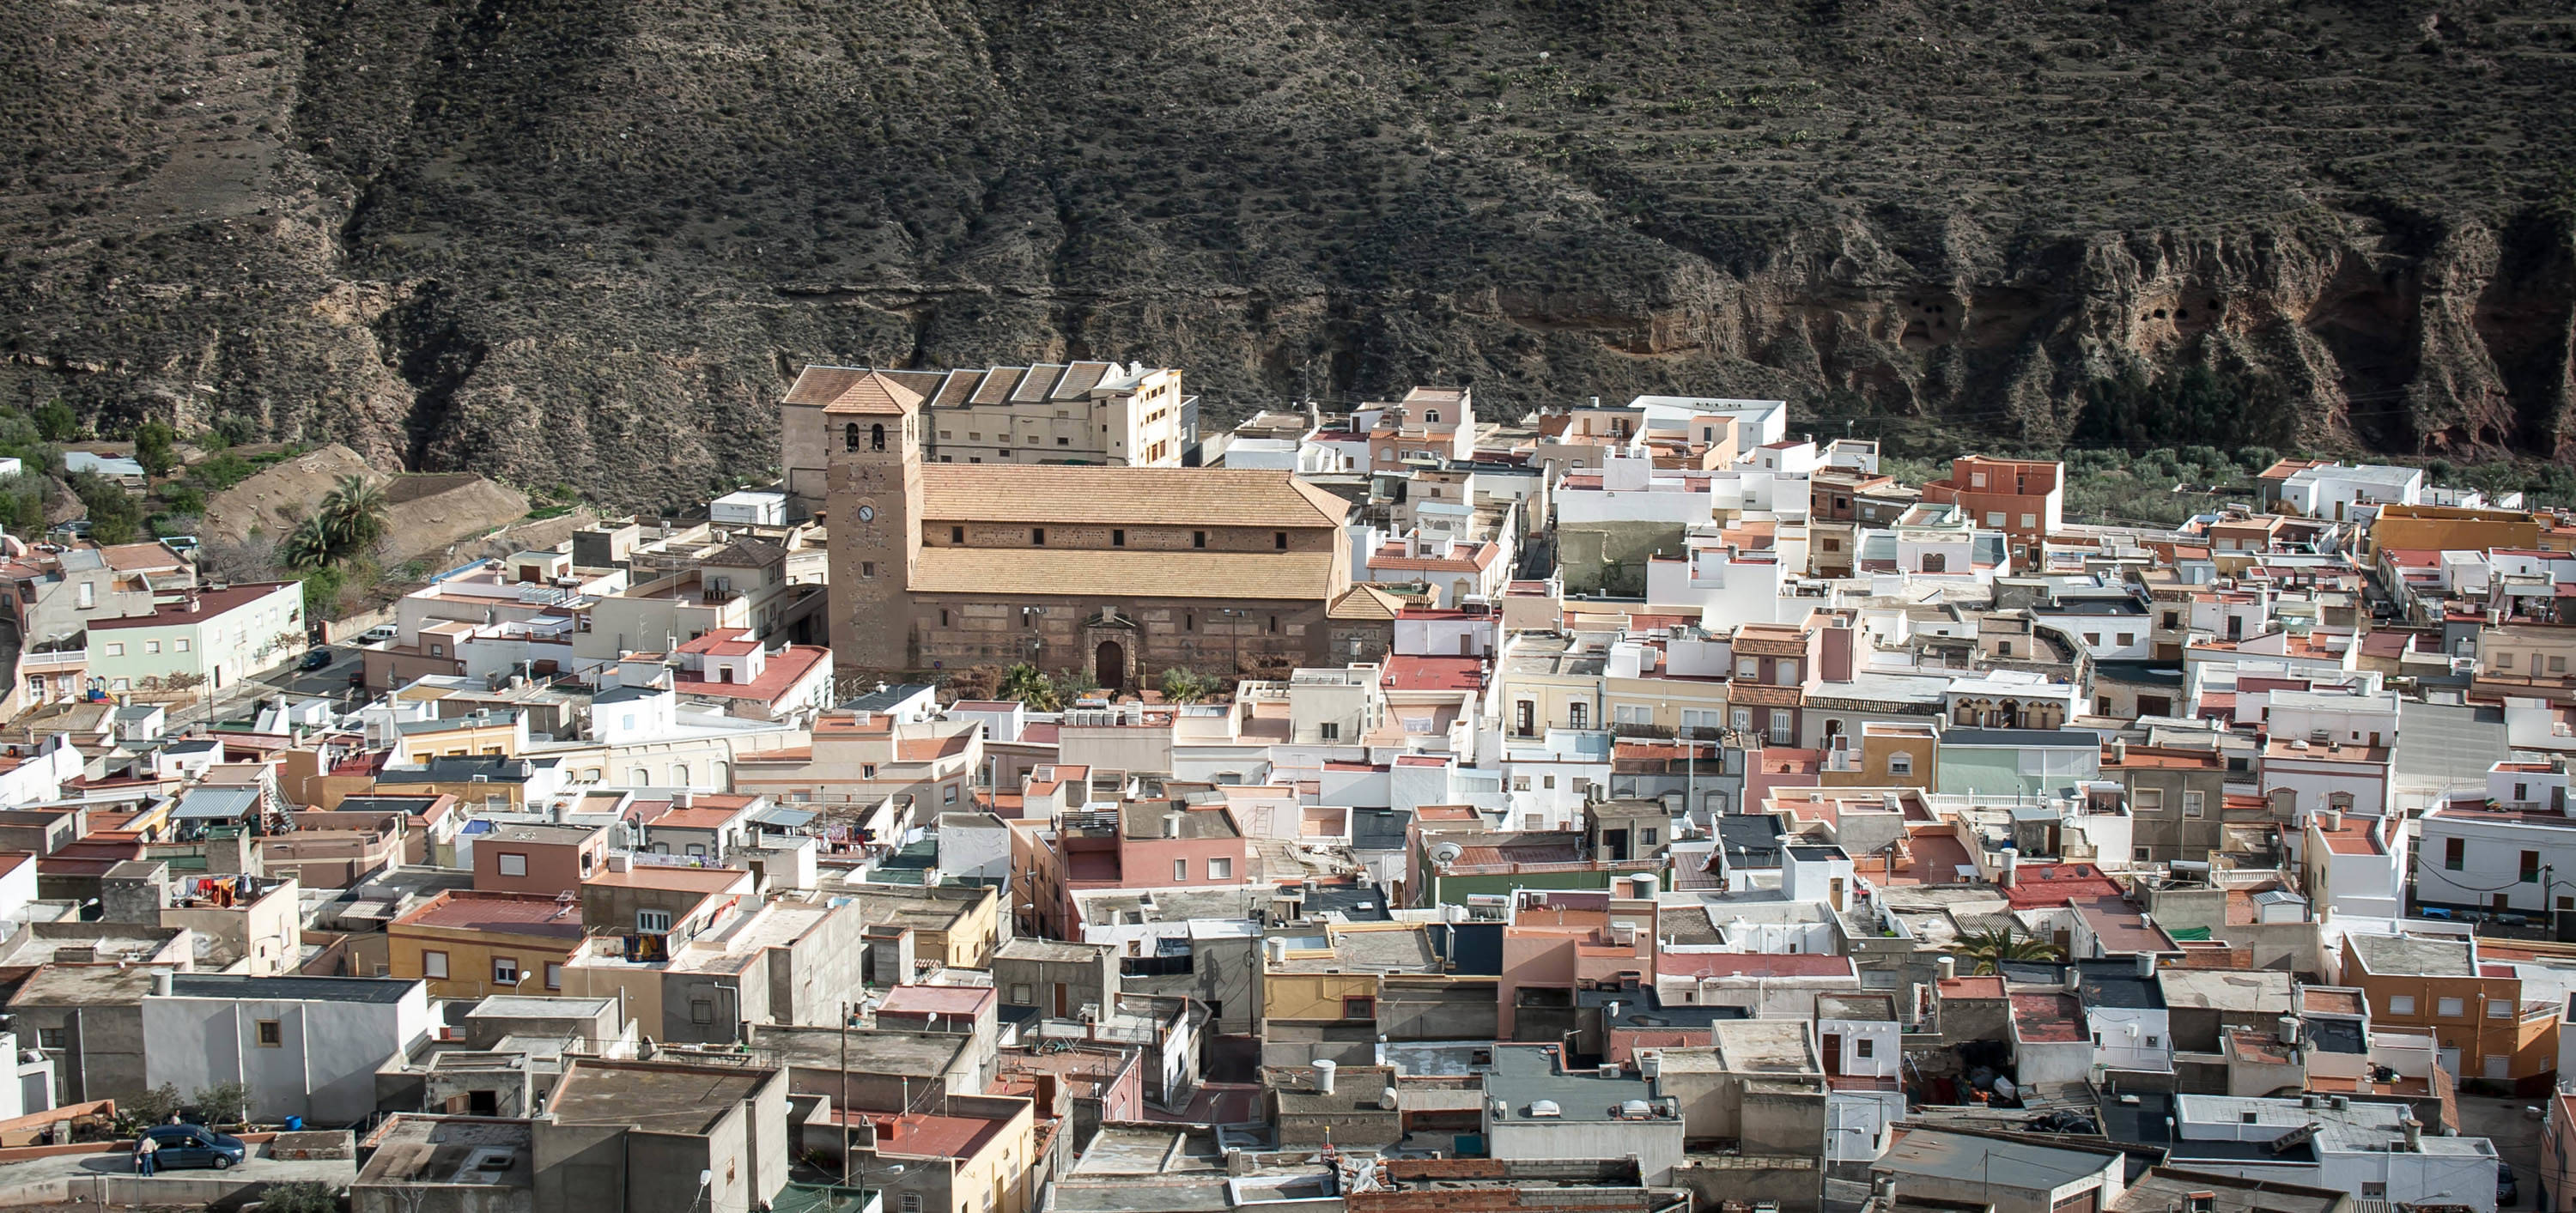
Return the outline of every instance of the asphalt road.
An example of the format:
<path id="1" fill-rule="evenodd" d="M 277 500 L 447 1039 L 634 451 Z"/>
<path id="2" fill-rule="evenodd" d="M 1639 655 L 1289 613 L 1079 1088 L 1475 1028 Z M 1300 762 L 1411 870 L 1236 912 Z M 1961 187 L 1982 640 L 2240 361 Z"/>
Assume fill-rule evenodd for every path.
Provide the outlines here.
<path id="1" fill-rule="evenodd" d="M 2534 1209 L 2541 1186 L 2539 1143 L 2542 1123 L 2526 1118 L 2525 1109 L 2546 1105 L 2549 1096 L 2515 1099 L 2462 1096 L 2457 1099 L 2462 1135 L 2489 1137 L 2501 1160 L 2514 1168 L 2519 1190 L 2517 1203 L 2499 1208 Z"/>
<path id="2" fill-rule="evenodd" d="M 359 672 L 363 665 L 360 650 L 352 646 L 323 646 L 332 658 L 331 664 L 318 670 L 306 671 L 301 668 L 302 655 L 255 680 L 268 686 L 271 692 L 282 691 L 299 696 L 346 697 L 351 692 L 350 677 Z"/>
<path id="3" fill-rule="evenodd" d="M 354 1181 L 355 1165 L 350 1159 L 313 1160 L 268 1158 L 264 1144 L 241 1164 L 223 1171 L 188 1169 L 163 1171 L 156 1177 L 172 1181 L 168 1186 L 176 1190 L 210 1183 L 233 1187 L 251 1183 L 314 1180 L 340 1187 Z M 12 1199 L 9 1193 L 27 1190 L 28 1186 L 53 1181 L 110 1176 L 125 1177 L 139 1183 L 152 1182 L 133 1177 L 131 1154 L 127 1150 L 111 1148 L 102 1152 L 58 1155 L 0 1165 L 0 1200 Z M 204 1198 L 187 1199 L 182 1191 L 173 1191 L 173 1204 L 202 1205 Z"/>
<path id="4" fill-rule="evenodd" d="M 221 721 L 246 715 L 252 702 L 285 694 L 301 698 L 322 697 L 348 703 L 354 690 L 348 679 L 363 666 L 358 649 L 347 646 L 327 646 L 334 657 L 330 666 L 309 672 L 299 668 L 303 653 L 272 669 L 228 685 L 215 694 L 212 704 L 200 703 L 174 708 L 170 722 L 173 733 L 202 728 L 210 720 Z"/>

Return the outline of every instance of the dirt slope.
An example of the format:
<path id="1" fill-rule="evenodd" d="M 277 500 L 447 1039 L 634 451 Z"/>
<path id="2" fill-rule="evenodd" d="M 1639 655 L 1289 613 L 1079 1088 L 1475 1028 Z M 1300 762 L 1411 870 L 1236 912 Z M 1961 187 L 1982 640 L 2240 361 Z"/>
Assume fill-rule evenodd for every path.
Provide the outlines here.
<path id="1" fill-rule="evenodd" d="M 388 523 L 385 562 L 393 566 L 417 557 L 437 560 L 455 545 L 519 521 L 530 509 L 525 495 L 473 473 L 392 476 L 386 490 Z M 347 446 L 331 444 L 272 466 L 210 498 L 204 520 L 204 537 L 239 541 L 255 528 L 277 538 L 311 514 L 343 475 L 360 474 L 375 480 L 387 479 Z"/>

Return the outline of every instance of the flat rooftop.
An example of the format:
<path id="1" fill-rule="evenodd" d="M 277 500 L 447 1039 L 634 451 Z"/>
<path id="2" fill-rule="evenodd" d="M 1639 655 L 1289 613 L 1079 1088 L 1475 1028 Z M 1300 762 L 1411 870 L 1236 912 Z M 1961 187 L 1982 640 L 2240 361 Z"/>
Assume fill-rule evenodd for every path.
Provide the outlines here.
<path id="1" fill-rule="evenodd" d="M 475 1004 L 467 1013 L 469 1017 L 484 1016 L 511 1019 L 547 1019 L 592 1018 L 613 1007 L 616 999 L 514 995 L 491 995 Z"/>
<path id="2" fill-rule="evenodd" d="M 773 1051 L 786 1065 L 839 1072 L 846 1055 L 850 1072 L 886 1074 L 928 1079 L 943 1076 L 973 1043 L 973 1037 L 960 1033 L 902 1031 L 882 1028 L 848 1028 L 845 1055 L 842 1031 L 829 1027 L 794 1027 L 759 1025 L 753 1029 L 753 1045 Z"/>
<path id="3" fill-rule="evenodd" d="M 746 1099 L 775 1071 L 763 1069 L 584 1059 L 575 1063 L 557 1084 L 548 1109 L 560 1124 L 628 1125 L 655 1132 L 701 1135 Z"/>
<path id="4" fill-rule="evenodd" d="M 364 977 L 274 976 L 190 973 L 174 973 L 172 994 L 177 997 L 238 999 L 268 1001 L 327 1001 L 384 1004 L 399 1002 L 421 982 L 411 979 Z"/>
<path id="5" fill-rule="evenodd" d="M 2206 1199 L 2216 1213 L 2332 1213 L 2350 1194 L 2338 1190 L 2300 1186 L 2275 1180 L 2245 1180 L 2204 1171 L 2158 1166 L 2129 1181 L 2121 1198 L 2111 1207 L 2121 1212 L 2159 1213 L 2178 1206 L 2187 1208 L 2189 1198 Z"/>
<path id="6" fill-rule="evenodd" d="M 1913 1129 L 1900 1136 L 1885 1155 L 1874 1164 L 1872 1170 L 1923 1176 L 1953 1182 L 1964 1176 L 1975 1176 L 1985 1183 L 2025 1191 L 2049 1191 L 2118 1166 L 2121 1156 L 2113 1151 L 2082 1150 L 1927 1129 Z"/>
<path id="7" fill-rule="evenodd" d="M 1808 1037 L 1809 1022 L 1796 1020 L 1751 1019 L 1712 1023 L 1713 1053 L 1723 1071 L 1738 1073 L 1805 1074 L 1819 1073 Z"/>
<path id="8" fill-rule="evenodd" d="M 1625 1074 L 1613 1077 L 1586 1070 L 1565 1071 L 1555 1045 L 1496 1045 L 1493 1068 L 1483 1075 L 1485 1096 L 1508 1108 L 1494 1119 L 1528 1122 L 1530 1106 L 1543 1100 L 1557 1105 L 1557 1114 L 1546 1119 L 1558 1121 L 1613 1121 L 1618 1108 L 1627 1101 L 1654 1099 L 1653 1083 Z"/>
<path id="9" fill-rule="evenodd" d="M 2261 1011 L 2289 1014 L 2294 1010 L 2291 975 L 2285 972 L 2256 970 L 2216 970 L 2165 968 L 2157 973 L 2167 1008 Z"/>
<path id="10" fill-rule="evenodd" d="M 1168 1129 L 1137 1124 L 1105 1125 L 1072 1167 L 1070 1174 L 1081 1177 L 1166 1175 L 1171 1174 L 1223 1174 L 1227 1164 L 1209 1129 L 1176 1126 Z"/>
<path id="11" fill-rule="evenodd" d="M 129 967 L 111 963 L 46 965 L 31 974 L 8 1001 L 11 1006 L 64 1006 L 135 1005 L 151 991 L 155 967 Z"/>
<path id="12" fill-rule="evenodd" d="M 354 1181 L 359 1187 L 462 1184 L 533 1189 L 532 1126 L 528 1120 L 399 1113 L 391 1117 L 368 1136 L 376 1150 Z M 509 1166 L 494 1169 L 480 1164 L 497 1156 L 506 1156 Z"/>
<path id="13" fill-rule="evenodd" d="M 1096 963 L 1109 948 L 1103 944 L 1069 942 L 1026 937 L 1015 937 L 1002 943 L 995 953 L 995 959 L 1047 963 Z"/>
<path id="14" fill-rule="evenodd" d="M 2465 941 L 2411 936 L 2346 934 L 2345 941 L 2369 972 L 2376 975 L 2475 976 L 2471 945 Z"/>
<path id="15" fill-rule="evenodd" d="M 2179 1130 L 2185 1141 L 2193 1141 L 2193 1127 L 2210 1125 L 2276 1127 L 2284 1133 L 2312 1123 L 2318 1127 L 2314 1140 L 2318 1152 L 2386 1152 L 2391 1141 L 2402 1138 L 2401 1120 L 2412 1114 L 2407 1103 L 2348 1102 L 2340 1109 L 2320 1100 L 2317 1107 L 2306 1107 L 2301 1100 L 2185 1094 L 2174 1096 Z M 2420 1138 L 2422 1153 L 2494 1157 L 2494 1145 L 2484 1137 L 2447 1137 L 2425 1132 Z"/>

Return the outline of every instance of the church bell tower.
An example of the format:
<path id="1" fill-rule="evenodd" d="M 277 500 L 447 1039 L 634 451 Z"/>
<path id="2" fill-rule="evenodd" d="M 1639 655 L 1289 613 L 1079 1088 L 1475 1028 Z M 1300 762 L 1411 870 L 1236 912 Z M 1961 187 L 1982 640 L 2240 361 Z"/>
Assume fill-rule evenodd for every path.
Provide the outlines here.
<path id="1" fill-rule="evenodd" d="M 921 545 L 922 473 L 920 447 L 926 422 L 922 395 L 880 372 L 870 372 L 825 408 L 829 453 L 827 501 L 831 619 L 830 638 L 836 671 L 843 675 L 896 675 L 914 667 L 910 583 Z"/>

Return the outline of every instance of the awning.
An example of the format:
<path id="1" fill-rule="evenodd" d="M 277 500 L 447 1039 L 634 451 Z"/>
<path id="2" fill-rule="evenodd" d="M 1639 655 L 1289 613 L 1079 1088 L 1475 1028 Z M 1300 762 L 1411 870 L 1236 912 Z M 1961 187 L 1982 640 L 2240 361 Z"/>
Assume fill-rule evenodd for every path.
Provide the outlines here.
<path id="1" fill-rule="evenodd" d="M 201 789 L 186 793 L 172 811 L 173 818 L 184 820 L 236 820 L 257 811 L 260 801 L 258 790 L 247 788 Z"/>
<path id="2" fill-rule="evenodd" d="M 749 814 L 749 819 L 754 823 L 783 830 L 801 829 L 818 819 L 819 814 L 812 811 L 796 809 L 772 804 L 759 809 Z"/>

